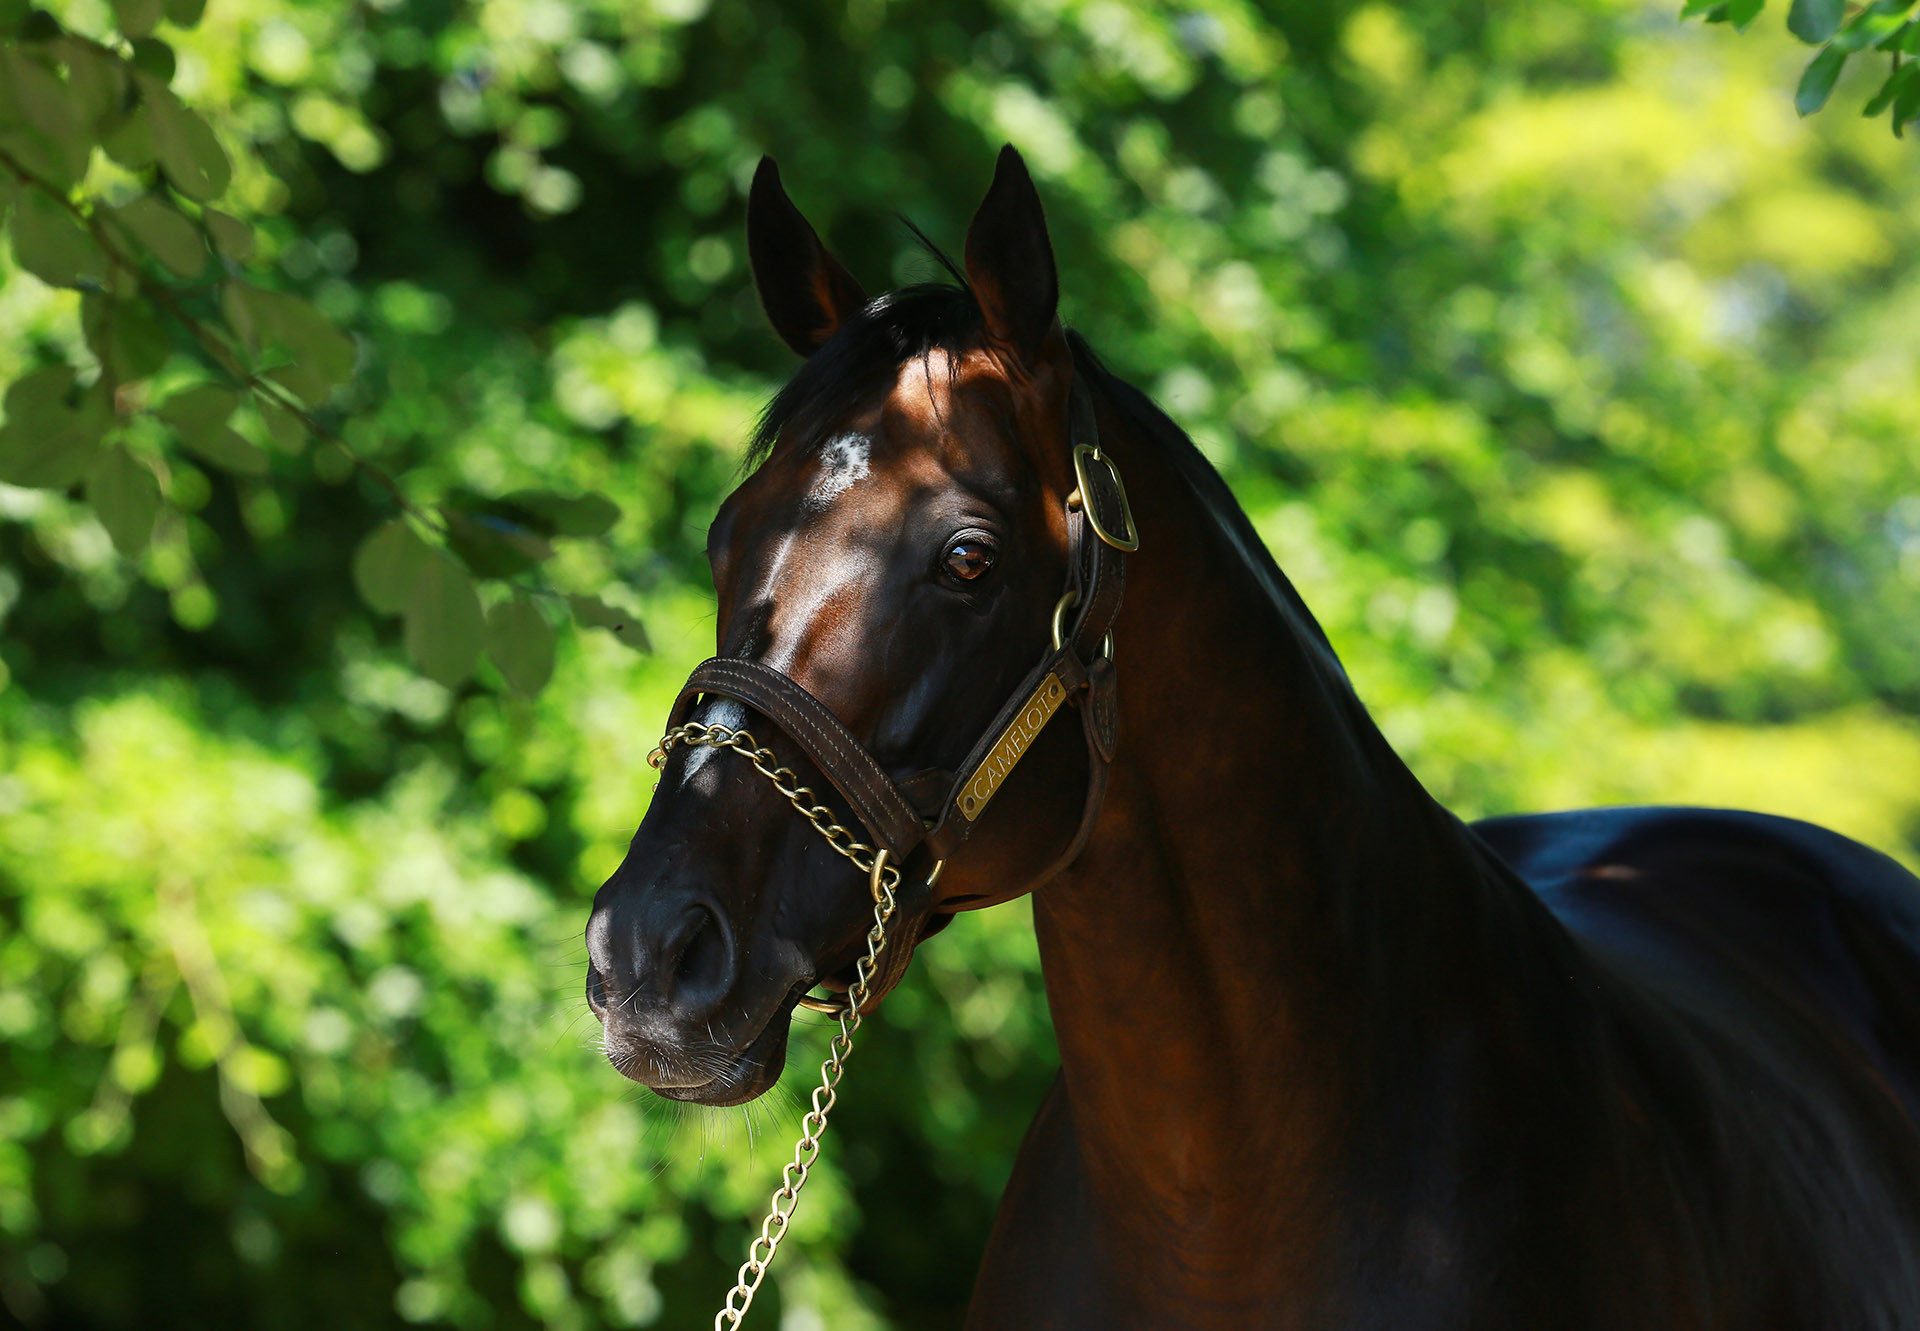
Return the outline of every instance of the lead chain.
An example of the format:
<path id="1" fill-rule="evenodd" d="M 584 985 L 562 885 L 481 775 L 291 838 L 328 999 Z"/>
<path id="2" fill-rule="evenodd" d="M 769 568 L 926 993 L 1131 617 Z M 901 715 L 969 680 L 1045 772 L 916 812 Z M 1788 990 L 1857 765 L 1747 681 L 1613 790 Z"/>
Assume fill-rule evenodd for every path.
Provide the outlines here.
<path id="1" fill-rule="evenodd" d="M 785 1235 L 801 1191 L 818 1156 L 829 1113 L 837 1101 L 837 1092 L 880 958 L 887 946 L 887 927 L 895 911 L 900 874 L 886 852 L 858 841 L 796 776 L 745 730 L 691 721 L 668 731 L 648 759 L 653 768 L 661 769 L 676 746 L 683 745 L 730 749 L 746 757 L 827 841 L 835 851 L 868 875 L 875 920 L 866 935 L 866 954 L 857 963 L 845 1004 L 831 1011 L 838 1026 L 821 1067 L 821 1083 L 813 1092 L 793 1158 L 783 1169 L 782 1183 L 771 1196 L 769 1211 L 713 1323 L 715 1331 L 730 1331 L 740 1325 Z M 928 881 L 938 877 L 941 865 L 936 865 Z"/>

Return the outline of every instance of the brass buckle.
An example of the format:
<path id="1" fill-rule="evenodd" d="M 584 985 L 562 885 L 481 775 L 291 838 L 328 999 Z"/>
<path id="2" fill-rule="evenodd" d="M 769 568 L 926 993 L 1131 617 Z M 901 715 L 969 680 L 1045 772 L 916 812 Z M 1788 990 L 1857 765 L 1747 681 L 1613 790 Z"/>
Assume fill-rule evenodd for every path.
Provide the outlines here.
<path id="1" fill-rule="evenodd" d="M 1139 541 L 1123 482 L 1115 465 L 1095 445 L 1079 444 L 1073 448 L 1072 456 L 1077 490 L 1089 524 L 1098 538 L 1112 548 L 1123 553 L 1132 553 L 1138 549 Z M 1093 462 L 1102 466 L 1112 483 L 1113 492 L 1118 498 L 1124 535 L 1110 530 L 1102 520 L 1088 469 Z"/>

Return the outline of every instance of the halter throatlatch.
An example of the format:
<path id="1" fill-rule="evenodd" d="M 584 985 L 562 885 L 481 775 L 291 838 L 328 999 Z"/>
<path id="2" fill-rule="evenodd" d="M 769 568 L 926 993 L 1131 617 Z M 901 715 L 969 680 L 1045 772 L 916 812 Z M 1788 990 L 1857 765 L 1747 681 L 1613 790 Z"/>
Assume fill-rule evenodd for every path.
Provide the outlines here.
<path id="1" fill-rule="evenodd" d="M 1002 786 L 1064 704 L 1080 710 L 1090 769 L 1081 820 L 1065 849 L 1039 878 L 1051 877 L 1080 854 L 1096 821 L 1117 744 L 1118 716 L 1112 630 L 1124 591 L 1124 556 L 1138 549 L 1138 536 L 1119 472 L 1101 451 L 1091 395 L 1076 374 L 1069 393 L 1069 432 L 1076 487 L 1067 499 L 1070 558 L 1069 581 L 1054 609 L 1050 647 L 995 715 L 956 772 L 924 771 L 897 782 L 824 704 L 783 672 L 755 661 L 714 657 L 695 668 L 675 701 L 668 729 L 649 761 L 661 769 L 677 746 L 726 748 L 746 757 L 838 853 L 868 876 L 875 916 L 852 983 L 843 997 L 802 997 L 803 1005 L 832 1015 L 838 1024 L 792 1160 L 714 1324 L 715 1331 L 738 1328 L 781 1241 L 813 1162 L 862 1016 L 899 980 L 907 956 L 881 973 L 904 863 L 923 846 L 934 859 L 922 887 L 930 905 L 945 861 L 959 850 Z M 693 708 L 707 695 L 742 701 L 787 735 L 846 801 L 872 842 L 859 841 L 796 775 L 744 729 L 690 720 Z M 961 908 L 978 908 L 1005 898 L 969 898 Z M 931 792 L 917 801 L 907 791 Z"/>

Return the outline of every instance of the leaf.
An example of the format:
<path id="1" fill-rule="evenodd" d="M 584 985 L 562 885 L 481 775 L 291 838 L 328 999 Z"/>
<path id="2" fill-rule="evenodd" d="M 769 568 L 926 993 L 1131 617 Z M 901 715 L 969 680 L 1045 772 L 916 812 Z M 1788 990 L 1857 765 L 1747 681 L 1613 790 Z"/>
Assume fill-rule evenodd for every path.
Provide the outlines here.
<path id="1" fill-rule="evenodd" d="M 594 537 L 604 533 L 617 523 L 621 510 L 613 501 L 596 493 L 566 495 L 544 490 L 520 490 L 508 494 L 500 503 L 522 511 L 536 520 L 551 534 L 569 537 Z"/>
<path id="2" fill-rule="evenodd" d="M 1847 60 L 1847 53 L 1836 46 L 1830 45 L 1821 50 L 1806 67 L 1799 82 L 1794 102 L 1800 116 L 1805 117 L 1817 112 L 1827 101 L 1836 80 Z"/>
<path id="3" fill-rule="evenodd" d="M 583 627 L 608 629 L 625 645 L 642 652 L 651 652 L 652 646 L 638 620 L 598 598 L 584 595 L 571 595 L 567 598 L 576 622 Z"/>
<path id="4" fill-rule="evenodd" d="M 131 64 L 137 70 L 153 77 L 162 83 L 170 83 L 176 69 L 176 58 L 171 47 L 157 38 L 148 37 L 136 40 L 132 43 Z"/>
<path id="5" fill-rule="evenodd" d="M 231 168 L 225 153 L 204 120 L 183 105 L 164 83 L 143 72 L 135 75 L 147 111 L 155 157 L 166 177 L 184 194 L 200 202 L 214 199 L 224 192 L 230 180 Z"/>
<path id="6" fill-rule="evenodd" d="M 1792 0 L 1787 19 L 1787 25 L 1790 31 L 1803 42 L 1814 45 L 1822 44 L 1829 40 L 1838 29 L 1845 15 L 1846 0 Z"/>
<path id="7" fill-rule="evenodd" d="M 1861 114 L 1865 118 L 1876 117 L 1889 107 L 1898 93 L 1904 71 L 1897 65 L 1864 107 Z"/>
<path id="8" fill-rule="evenodd" d="M 130 170 L 143 171 L 155 162 L 155 154 L 150 115 L 144 105 L 135 105 L 129 109 L 113 128 L 107 131 L 102 140 L 102 148 L 115 161 Z"/>
<path id="9" fill-rule="evenodd" d="M 207 248 L 201 234 L 191 221 L 156 196 L 146 195 L 109 211 L 111 220 L 176 276 L 185 279 L 197 276 L 206 266 Z"/>
<path id="10" fill-rule="evenodd" d="M 118 29 L 129 38 L 143 38 L 153 30 L 163 13 L 163 0 L 111 0 Z"/>
<path id="11" fill-rule="evenodd" d="M 1908 76 L 1894 100 L 1891 115 L 1896 135 L 1901 134 L 1904 125 L 1920 114 L 1920 75 L 1915 72 L 1920 66 L 1914 66 L 1907 69 Z"/>
<path id="12" fill-rule="evenodd" d="M 245 263 L 252 257 L 255 247 L 255 238 L 251 227 L 222 211 L 209 207 L 203 210 L 202 219 L 217 251 L 224 257 L 236 263 Z"/>
<path id="13" fill-rule="evenodd" d="M 82 324 L 86 339 L 111 383 L 117 385 L 141 380 L 160 370 L 171 349 L 165 332 L 146 301 L 122 299 L 103 293 L 89 293 L 82 297 Z"/>
<path id="14" fill-rule="evenodd" d="M 25 190 L 17 201 L 12 225 L 14 256 L 19 265 L 52 286 L 99 289 L 105 285 L 108 274 L 108 261 L 88 230 L 66 209 L 36 189 Z"/>
<path id="15" fill-rule="evenodd" d="M 200 21 L 204 10 L 205 0 L 164 0 L 163 7 L 165 16 L 169 22 L 181 27 L 192 27 Z"/>
<path id="16" fill-rule="evenodd" d="M 487 615 L 486 649 L 512 688 L 525 695 L 537 694 L 551 678 L 555 660 L 555 635 L 552 626 L 534 603 L 523 595 L 517 594 L 492 606 Z"/>
<path id="17" fill-rule="evenodd" d="M 296 454 L 305 448 L 308 437 L 307 427 L 297 415 L 283 407 L 256 396 L 255 406 L 270 437 L 283 448 Z"/>
<path id="18" fill-rule="evenodd" d="M 310 305 L 296 297 L 231 281 L 224 286 L 221 301 L 230 326 L 257 355 L 277 347 L 293 358 L 291 365 L 279 367 L 270 376 L 287 387 L 306 406 L 323 404 L 334 388 L 351 377 L 357 352 L 352 338 L 331 325 Z"/>
<path id="19" fill-rule="evenodd" d="M 393 519 L 376 528 L 361 544 L 353 559 L 352 574 L 356 587 L 368 605 L 380 613 L 397 614 L 406 609 L 420 574 L 437 555 L 432 548 L 418 536 L 405 519 Z"/>
<path id="20" fill-rule="evenodd" d="M 222 426 L 201 434 L 180 433 L 179 440 L 182 446 L 206 461 L 230 473 L 249 476 L 266 475 L 271 469 L 271 459 L 262 449 L 229 427 Z"/>
<path id="21" fill-rule="evenodd" d="M 439 509 L 447 524 L 449 545 L 467 567 L 480 576 L 501 578 L 510 577 L 530 570 L 552 555 L 553 547 L 543 537 L 510 519 L 489 513 L 469 513 L 444 505 Z"/>
<path id="22" fill-rule="evenodd" d="M 481 606 L 471 578 L 455 561 L 435 551 L 415 580 L 405 610 L 404 638 L 408 654 L 425 675 L 451 689 L 470 676 L 479 656 L 485 628 Z"/>
<path id="23" fill-rule="evenodd" d="M 18 160 L 29 174 L 60 192 L 71 188 L 84 173 L 93 143 L 78 100 L 56 73 L 45 64 L 16 49 L 0 48 L 0 148 Z"/>
<path id="24" fill-rule="evenodd" d="M 87 480 L 86 496 L 120 553 L 127 558 L 136 557 L 147 547 L 160 506 L 160 489 L 152 470 L 122 447 L 114 446 L 103 451 Z"/>
<path id="25" fill-rule="evenodd" d="M 270 459 L 263 450 L 230 428 L 227 423 L 240 401 L 234 392 L 213 384 L 200 384 L 177 393 L 154 409 L 155 414 L 174 428 L 181 445 L 204 460 L 228 472 L 243 475 L 263 475 L 270 470 Z"/>
<path id="26" fill-rule="evenodd" d="M 69 39 L 63 46 L 68 74 L 67 80 L 75 110 L 95 135 L 103 135 L 118 123 L 127 110 L 127 76 L 122 62 L 85 43 Z"/>
<path id="27" fill-rule="evenodd" d="M 74 405 L 67 402 L 76 378 L 71 366 L 60 365 L 37 370 L 18 379 L 5 393 L 6 422 L 0 429 L 0 482 L 31 488 L 65 489 L 85 477 L 94 465 L 101 437 L 112 417 L 104 391 L 88 390 Z"/>
<path id="28" fill-rule="evenodd" d="M 225 425 L 239 405 L 240 399 L 237 393 L 215 384 L 201 383 L 177 392 L 153 409 L 155 414 L 184 433 L 209 432 Z"/>
<path id="29" fill-rule="evenodd" d="M 1726 20 L 1738 29 L 1743 30 L 1748 27 L 1763 9 L 1764 0 L 1729 0 L 1726 9 Z"/>

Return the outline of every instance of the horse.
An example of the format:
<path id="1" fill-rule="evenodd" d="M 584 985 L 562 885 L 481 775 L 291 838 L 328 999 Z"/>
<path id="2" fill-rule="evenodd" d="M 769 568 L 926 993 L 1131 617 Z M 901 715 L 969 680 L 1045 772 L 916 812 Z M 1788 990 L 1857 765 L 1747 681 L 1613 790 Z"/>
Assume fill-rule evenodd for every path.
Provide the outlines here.
<path id="1" fill-rule="evenodd" d="M 718 601 L 717 650 L 675 707 L 681 735 L 752 733 L 753 744 L 674 746 L 629 852 L 592 903 L 587 990 L 615 1067 L 667 1099 L 724 1105 L 753 1099 L 780 1074 L 793 1008 L 819 983 L 876 1004 L 922 942 L 956 913 L 1029 894 L 1061 1067 L 1021 1146 L 976 1278 L 967 1327 L 1562 1331 L 1863 1331 L 1920 1326 L 1920 881 L 1887 856 L 1814 825 L 1749 812 L 1639 806 L 1461 821 L 1430 796 L 1374 726 L 1325 636 L 1212 467 L 1179 428 L 1060 322 L 1054 255 L 1036 185 L 1008 146 L 945 280 L 870 297 L 790 201 L 772 161 L 762 160 L 747 202 L 750 266 L 771 325 L 803 360 L 760 420 L 742 482 L 721 504 L 706 542 Z M 884 957 L 858 981 L 874 907 L 837 850 L 863 830 L 902 883 Z"/>

